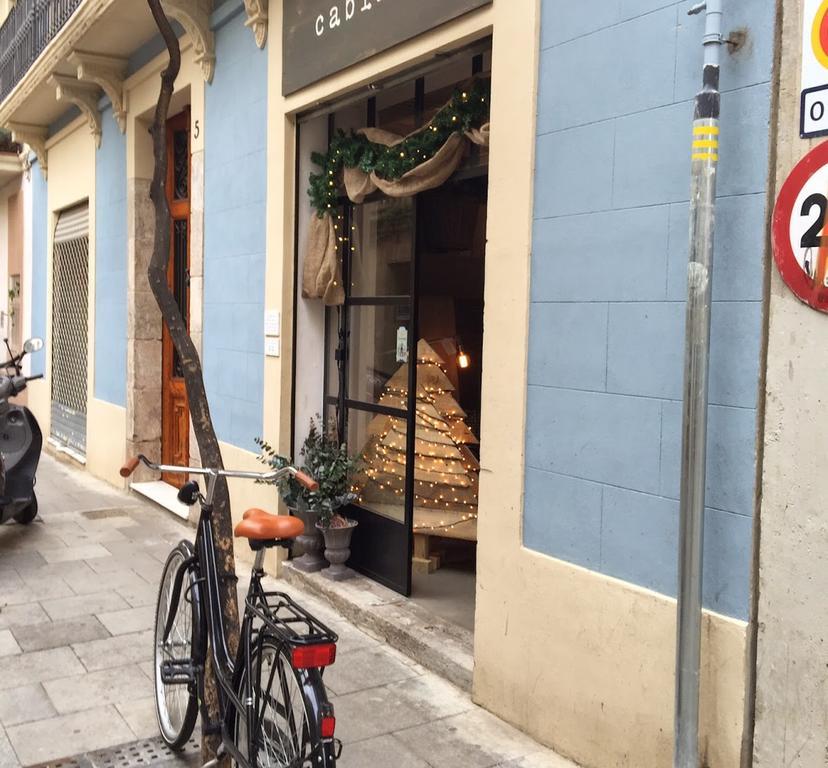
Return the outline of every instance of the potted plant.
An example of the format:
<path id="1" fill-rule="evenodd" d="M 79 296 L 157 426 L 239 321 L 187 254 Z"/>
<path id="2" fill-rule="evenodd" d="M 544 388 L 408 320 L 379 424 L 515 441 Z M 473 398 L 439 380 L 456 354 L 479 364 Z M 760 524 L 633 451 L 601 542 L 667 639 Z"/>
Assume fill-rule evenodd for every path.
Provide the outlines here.
<path id="1" fill-rule="evenodd" d="M 309 493 L 309 506 L 319 513 L 319 520 L 315 527 L 323 534 L 325 546 L 325 557 L 331 566 L 322 574 L 336 582 L 352 577 L 353 572 L 344 565 L 350 557 L 350 545 L 352 534 L 358 523 L 343 516 L 340 511 L 354 501 L 356 496 L 352 489 L 352 479 L 359 461 L 358 457 L 350 456 L 345 443 L 341 443 L 337 438 L 335 425 L 330 424 L 326 427 L 312 418 L 308 435 L 303 446 L 302 453 L 307 472 L 316 479 L 319 486 L 317 490 Z"/>
<path id="2" fill-rule="evenodd" d="M 354 573 L 344 565 L 350 556 L 350 540 L 357 522 L 343 517 L 339 511 L 355 500 L 356 496 L 351 489 L 352 478 L 358 464 L 358 458 L 349 456 L 346 444 L 338 442 L 335 425 L 325 427 L 318 418 L 311 420 L 308 434 L 301 449 L 302 469 L 319 483 L 317 491 L 308 491 L 291 477 L 283 478 L 278 484 L 280 495 L 292 513 L 303 521 L 306 531 L 297 540 L 303 548 L 303 555 L 293 560 L 293 565 L 302 571 L 313 572 L 321 570 L 330 564 L 323 575 L 337 581 L 350 578 Z M 258 443 L 262 449 L 260 460 L 274 468 L 281 468 L 291 463 L 289 459 L 281 456 L 266 442 L 259 438 Z M 319 555 L 324 541 L 325 559 Z"/>
<path id="3" fill-rule="evenodd" d="M 310 505 L 309 492 L 291 476 L 287 476 L 276 483 L 280 496 L 292 515 L 299 518 L 304 523 L 304 533 L 296 539 L 301 548 L 302 554 L 292 560 L 292 565 L 303 572 L 312 573 L 327 567 L 328 563 L 322 556 L 323 538 L 321 531 L 316 527 L 320 517 L 319 512 Z M 292 463 L 291 460 L 278 454 L 266 441 L 257 438 L 256 442 L 262 450 L 259 460 L 273 469 L 279 469 Z"/>

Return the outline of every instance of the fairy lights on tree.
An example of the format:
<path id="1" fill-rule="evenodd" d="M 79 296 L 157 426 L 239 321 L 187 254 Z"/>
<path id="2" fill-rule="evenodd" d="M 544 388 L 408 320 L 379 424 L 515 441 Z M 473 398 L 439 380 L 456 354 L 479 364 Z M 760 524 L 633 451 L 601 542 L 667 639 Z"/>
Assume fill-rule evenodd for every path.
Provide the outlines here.
<path id="1" fill-rule="evenodd" d="M 415 530 L 449 529 L 477 518 L 479 462 L 468 446 L 477 444 L 478 440 L 465 422 L 466 415 L 452 394 L 454 387 L 446 374 L 443 360 L 425 340 L 420 340 L 417 347 L 416 425 L 414 466 L 415 480 L 414 484 Z M 401 505 L 405 497 L 406 451 L 408 438 L 406 419 L 382 415 L 376 417 L 369 426 L 369 440 L 363 452 L 363 465 L 356 482 L 361 503 L 368 505 Z M 402 365 L 387 383 L 378 404 L 402 410 L 408 407 L 408 363 Z M 418 521 L 419 510 L 441 512 L 444 519 L 434 520 L 434 515 L 428 515 L 428 522 Z"/>

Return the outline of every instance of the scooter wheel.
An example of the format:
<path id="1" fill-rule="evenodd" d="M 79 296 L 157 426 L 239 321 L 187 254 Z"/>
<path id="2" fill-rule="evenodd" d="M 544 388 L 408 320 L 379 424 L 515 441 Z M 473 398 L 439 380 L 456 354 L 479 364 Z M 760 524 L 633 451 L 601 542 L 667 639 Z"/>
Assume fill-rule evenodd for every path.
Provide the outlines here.
<path id="1" fill-rule="evenodd" d="M 18 523 L 26 525 L 31 523 L 36 518 L 38 511 L 38 503 L 36 497 L 33 492 L 31 503 L 19 512 L 14 515 L 14 520 Z"/>

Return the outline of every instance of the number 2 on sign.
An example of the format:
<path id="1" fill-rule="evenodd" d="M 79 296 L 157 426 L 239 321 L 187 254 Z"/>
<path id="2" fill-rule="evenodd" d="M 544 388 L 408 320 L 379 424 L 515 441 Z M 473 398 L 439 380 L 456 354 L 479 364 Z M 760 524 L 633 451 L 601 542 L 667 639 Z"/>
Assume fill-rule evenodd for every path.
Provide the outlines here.
<path id="1" fill-rule="evenodd" d="M 817 193 L 809 196 L 803 203 L 800 216 L 809 217 L 814 207 L 819 207 L 819 214 L 816 220 L 812 225 L 804 234 L 801 240 L 801 247 L 806 248 L 821 248 L 827 239 L 821 233 L 825 225 L 826 214 L 828 211 L 828 198 L 822 194 Z"/>

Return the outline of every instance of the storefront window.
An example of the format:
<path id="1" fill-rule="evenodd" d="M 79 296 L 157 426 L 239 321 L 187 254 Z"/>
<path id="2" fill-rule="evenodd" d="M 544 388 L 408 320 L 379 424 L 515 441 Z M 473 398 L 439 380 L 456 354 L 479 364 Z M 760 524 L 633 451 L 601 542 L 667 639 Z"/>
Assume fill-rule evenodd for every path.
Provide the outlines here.
<path id="1" fill-rule="evenodd" d="M 412 198 L 400 199 L 383 198 L 377 201 L 369 202 L 355 208 L 352 225 L 352 243 L 349 247 L 351 295 L 355 297 L 366 296 L 401 296 L 410 294 L 411 265 L 414 249 L 414 204 Z"/>

